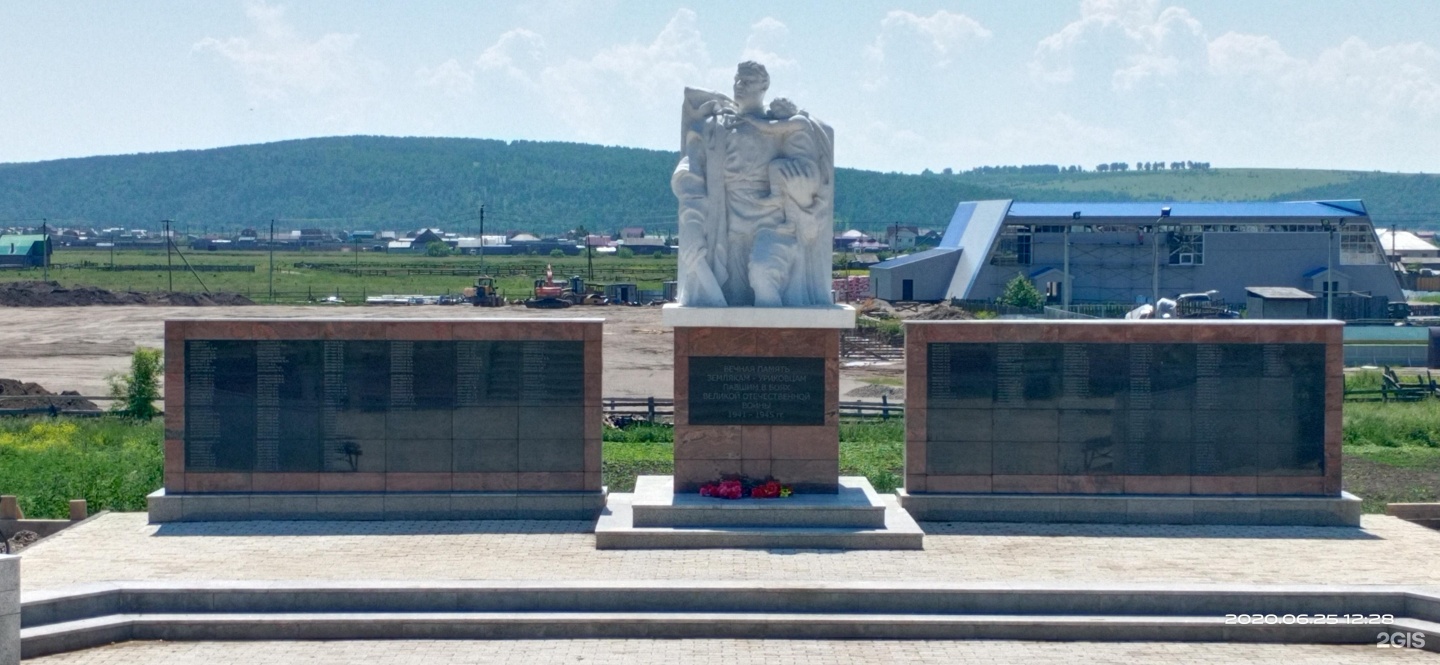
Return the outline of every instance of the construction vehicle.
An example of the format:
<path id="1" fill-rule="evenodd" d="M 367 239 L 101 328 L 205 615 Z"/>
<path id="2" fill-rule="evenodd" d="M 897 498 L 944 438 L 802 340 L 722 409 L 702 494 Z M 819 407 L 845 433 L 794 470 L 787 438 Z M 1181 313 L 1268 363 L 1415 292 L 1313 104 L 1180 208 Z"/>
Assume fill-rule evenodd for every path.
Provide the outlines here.
<path id="1" fill-rule="evenodd" d="M 494 278 L 487 276 L 481 276 L 476 278 L 474 286 L 466 288 L 463 292 L 466 299 L 473 305 L 479 307 L 499 307 L 507 304 L 505 299 L 497 294 L 494 284 Z"/>
<path id="2" fill-rule="evenodd" d="M 568 291 L 566 282 L 556 282 L 553 277 L 553 271 L 551 266 L 547 264 L 545 278 L 541 280 L 536 280 L 533 295 L 523 302 L 526 308 L 554 309 L 567 308 L 572 305 L 571 299 L 565 295 Z"/>
<path id="3" fill-rule="evenodd" d="M 1155 305 L 1145 304 L 1135 308 L 1126 314 L 1125 319 L 1168 319 L 1172 318 L 1189 319 L 1203 318 L 1212 319 L 1240 318 L 1238 313 L 1226 307 L 1218 297 L 1218 291 L 1211 290 L 1205 292 L 1181 294 L 1174 299 L 1160 298 Z"/>

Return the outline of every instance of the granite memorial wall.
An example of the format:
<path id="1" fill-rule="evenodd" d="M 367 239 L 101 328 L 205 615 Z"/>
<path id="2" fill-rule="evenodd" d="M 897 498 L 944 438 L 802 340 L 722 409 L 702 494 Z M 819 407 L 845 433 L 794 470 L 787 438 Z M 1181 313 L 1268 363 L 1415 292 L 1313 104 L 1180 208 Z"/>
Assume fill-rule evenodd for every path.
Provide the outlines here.
<path id="1" fill-rule="evenodd" d="M 1339 495 L 1340 326 L 1334 323 L 1266 324 L 1247 322 L 969 322 L 954 324 L 907 323 L 907 492 Z"/>
<path id="2" fill-rule="evenodd" d="M 167 400 L 166 489 L 172 493 L 263 491 L 598 491 L 600 434 L 600 321 L 569 320 L 409 321 L 167 321 Z"/>

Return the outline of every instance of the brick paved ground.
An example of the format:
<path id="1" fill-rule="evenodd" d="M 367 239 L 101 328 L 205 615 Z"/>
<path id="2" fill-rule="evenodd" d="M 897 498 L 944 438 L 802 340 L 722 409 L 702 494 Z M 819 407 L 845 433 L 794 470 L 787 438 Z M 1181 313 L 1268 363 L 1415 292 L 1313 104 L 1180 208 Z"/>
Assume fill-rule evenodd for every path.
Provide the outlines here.
<path id="1" fill-rule="evenodd" d="M 103 515 L 44 541 L 22 555 L 22 589 L 29 591 L 93 582 L 127 580 L 663 580 L 910 581 L 985 582 L 990 581 L 1096 583 L 1287 583 L 1406 584 L 1440 589 L 1440 533 L 1392 517 L 1364 516 L 1363 528 L 969 524 L 929 524 L 924 552 L 845 552 L 729 550 L 596 551 L 585 522 L 264 522 L 147 524 L 143 513 Z"/>
<path id="2" fill-rule="evenodd" d="M 720 640 L 549 640 L 484 642 L 444 641 L 166 643 L 162 642 L 136 642 L 24 661 L 44 665 L 114 665 L 140 663 L 155 665 L 246 665 L 257 662 L 317 665 L 364 663 L 368 665 L 469 663 L 478 664 L 583 663 L 587 665 L 669 665 L 704 662 L 742 663 L 746 662 L 854 664 L 915 663 L 942 665 L 1021 663 L 1028 665 L 1073 665 L 1078 662 L 1134 665 L 1139 663 L 1208 664 L 1286 663 L 1292 665 L 1331 665 L 1337 663 L 1405 663 L 1436 662 L 1435 654 L 1420 651 L 1357 646 L 1178 643 L 1065 643 L 982 641 L 798 641 Z"/>

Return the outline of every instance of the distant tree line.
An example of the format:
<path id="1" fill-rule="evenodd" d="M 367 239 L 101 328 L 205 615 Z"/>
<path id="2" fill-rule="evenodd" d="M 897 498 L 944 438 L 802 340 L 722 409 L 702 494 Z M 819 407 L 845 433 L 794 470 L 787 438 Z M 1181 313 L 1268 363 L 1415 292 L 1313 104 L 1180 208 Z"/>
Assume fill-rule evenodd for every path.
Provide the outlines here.
<path id="1" fill-rule="evenodd" d="M 1053 164 L 1032 164 L 1028 165 L 981 166 L 969 169 L 968 174 L 988 175 L 1007 174 L 1032 175 L 1058 175 L 1064 173 L 1078 173 L 1087 172 L 1084 167 L 1077 165 L 1062 166 Z M 1203 170 L 1211 168 L 1209 162 L 1182 161 L 1168 162 L 1158 161 L 1152 162 L 1141 161 L 1134 164 L 1135 171 L 1187 170 Z M 1131 169 L 1129 162 L 1111 162 L 1097 165 L 1093 170 L 1097 172 L 1125 172 Z M 942 175 L 952 175 L 952 169 L 945 168 Z M 927 169 L 922 175 L 935 175 Z"/>

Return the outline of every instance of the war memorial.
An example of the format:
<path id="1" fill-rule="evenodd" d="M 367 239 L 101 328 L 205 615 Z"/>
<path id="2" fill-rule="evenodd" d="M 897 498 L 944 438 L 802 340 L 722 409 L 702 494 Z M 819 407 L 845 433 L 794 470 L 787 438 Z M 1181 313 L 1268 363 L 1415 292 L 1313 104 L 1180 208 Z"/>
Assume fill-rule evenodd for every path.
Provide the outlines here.
<path id="1" fill-rule="evenodd" d="M 686 638 L 1017 640 L 1375 644 L 1377 631 L 1440 647 L 1440 596 L 1422 584 L 1386 584 L 1436 574 L 1403 567 L 1426 557 L 1363 529 L 1359 499 L 1341 490 L 1342 325 L 1338 322 L 1150 321 L 928 321 L 907 323 L 904 487 L 892 497 L 840 472 L 839 341 L 856 312 L 832 301 L 829 286 L 834 190 L 834 131 L 787 99 L 764 102 L 770 75 L 757 63 L 740 64 L 732 96 L 688 88 L 683 95 L 681 159 L 671 178 L 681 228 L 678 300 L 661 314 L 674 339 L 674 474 L 639 477 L 633 493 L 608 493 L 601 480 L 602 319 L 346 320 L 319 319 L 173 320 L 165 323 L 165 486 L 150 497 L 146 544 L 176 567 L 222 540 L 239 552 L 233 575 L 197 580 L 184 575 L 27 591 L 19 614 L 15 559 L 0 562 L 0 663 L 128 640 L 256 640 Z M 318 552 L 319 564 L 266 548 L 283 540 L 356 542 L 398 533 L 413 539 L 504 536 L 505 541 L 439 557 L 416 545 L 393 559 Z M 1313 545 L 1318 557 L 1376 556 L 1365 563 L 1298 558 Z M 1210 555 L 1176 561 L 1168 541 Z M 1337 566 L 1371 585 L 1346 585 Z M 671 559 L 668 550 L 706 550 Z"/>

